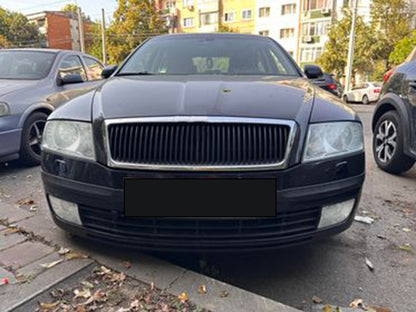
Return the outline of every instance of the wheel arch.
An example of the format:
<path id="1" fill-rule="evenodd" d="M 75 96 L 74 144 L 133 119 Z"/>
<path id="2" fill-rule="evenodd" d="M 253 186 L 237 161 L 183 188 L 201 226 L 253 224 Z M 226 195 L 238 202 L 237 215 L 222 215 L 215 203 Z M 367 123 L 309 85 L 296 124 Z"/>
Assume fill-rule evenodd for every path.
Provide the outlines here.
<path id="1" fill-rule="evenodd" d="M 21 117 L 19 121 L 18 127 L 21 128 L 23 128 L 25 122 L 30 115 L 36 112 L 42 112 L 48 115 L 52 113 L 54 109 L 54 107 L 52 105 L 44 103 L 39 103 L 37 104 L 31 105 L 30 107 L 25 110 Z"/>

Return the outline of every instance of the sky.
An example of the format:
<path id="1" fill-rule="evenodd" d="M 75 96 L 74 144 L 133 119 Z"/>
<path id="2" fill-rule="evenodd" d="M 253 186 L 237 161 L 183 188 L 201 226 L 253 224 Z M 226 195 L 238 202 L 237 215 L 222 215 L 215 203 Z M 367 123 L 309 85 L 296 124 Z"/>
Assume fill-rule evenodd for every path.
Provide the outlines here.
<path id="1" fill-rule="evenodd" d="M 104 8 L 105 10 L 106 19 L 109 20 L 113 13 L 116 7 L 116 0 L 0 0 L 0 6 L 7 9 L 25 14 L 48 10 L 58 10 L 66 4 L 73 3 L 79 5 L 85 14 L 90 16 L 92 20 L 101 19 L 101 9 Z"/>

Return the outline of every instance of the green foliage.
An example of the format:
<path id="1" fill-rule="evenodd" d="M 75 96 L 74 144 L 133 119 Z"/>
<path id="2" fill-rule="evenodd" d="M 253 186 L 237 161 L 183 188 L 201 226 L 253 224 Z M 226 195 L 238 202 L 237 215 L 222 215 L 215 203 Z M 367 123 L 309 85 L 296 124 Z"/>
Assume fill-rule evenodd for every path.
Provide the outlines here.
<path id="1" fill-rule="evenodd" d="M 0 35 L 3 39 L 2 40 L 3 44 L 7 43 L 8 46 L 22 47 L 29 46 L 38 47 L 41 45 L 42 37 L 39 33 L 37 26 L 29 23 L 26 17 L 22 14 L 6 10 L 0 7 Z"/>
<path id="2" fill-rule="evenodd" d="M 218 30 L 219 33 L 230 33 L 239 32 L 234 29 L 228 26 L 221 24 L 220 23 Z"/>
<path id="3" fill-rule="evenodd" d="M 405 61 L 407 57 L 416 46 L 416 30 L 415 30 L 410 34 L 412 35 L 408 36 L 397 42 L 392 53 L 390 54 L 389 58 L 389 62 L 392 64 L 397 65 Z"/>
<path id="4" fill-rule="evenodd" d="M 348 50 L 352 19 L 352 15 L 349 10 L 345 10 L 343 19 L 342 19 L 332 26 L 328 34 L 328 40 L 325 46 L 325 51 L 318 60 L 318 62 L 322 67 L 325 72 L 334 73 L 339 80 L 344 74 L 345 68 L 347 64 Z M 375 42 L 373 34 L 370 27 L 364 23 L 363 19 L 358 15 L 356 19 L 353 71 L 354 74 L 358 72 L 362 73 L 371 72 L 373 65 L 371 58 L 374 52 L 373 46 Z"/>
<path id="5" fill-rule="evenodd" d="M 114 18 L 107 32 L 107 35 L 109 63 L 116 64 L 120 63 L 130 52 L 146 39 L 150 37 L 165 33 L 167 33 L 166 26 L 159 13 L 156 11 L 154 1 L 144 0 L 118 0 L 118 5 L 114 14 Z"/>
<path id="6" fill-rule="evenodd" d="M 91 22 L 89 23 L 87 28 L 88 28 L 85 32 L 85 52 L 101 60 L 103 59 L 102 50 L 102 34 L 101 25 L 99 21 L 95 21 L 97 22 Z"/>

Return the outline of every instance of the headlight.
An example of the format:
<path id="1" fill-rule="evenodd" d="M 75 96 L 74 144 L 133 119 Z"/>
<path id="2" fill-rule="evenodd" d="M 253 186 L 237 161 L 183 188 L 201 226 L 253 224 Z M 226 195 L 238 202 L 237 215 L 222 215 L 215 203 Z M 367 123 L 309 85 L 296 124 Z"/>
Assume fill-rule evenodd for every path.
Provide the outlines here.
<path id="1" fill-rule="evenodd" d="M 95 160 L 95 156 L 92 135 L 92 127 L 91 123 L 70 121 L 53 120 L 47 122 L 42 139 L 42 149 L 60 154 L 86 159 L 91 160 Z"/>
<path id="2" fill-rule="evenodd" d="M 303 155 L 303 162 L 307 162 L 317 160 L 358 152 L 363 150 L 363 137 L 361 124 L 357 122 L 330 122 L 332 123 L 311 124 L 309 127 L 306 143 Z"/>
<path id="3" fill-rule="evenodd" d="M 9 115 L 10 113 L 10 108 L 8 104 L 3 102 L 0 102 L 0 117 L 3 116 Z"/>

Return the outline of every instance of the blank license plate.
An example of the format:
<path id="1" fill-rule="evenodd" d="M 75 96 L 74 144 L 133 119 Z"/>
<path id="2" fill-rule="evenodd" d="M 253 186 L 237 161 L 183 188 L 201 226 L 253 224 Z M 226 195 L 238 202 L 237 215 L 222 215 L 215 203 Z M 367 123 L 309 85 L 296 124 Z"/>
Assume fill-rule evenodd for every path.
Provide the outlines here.
<path id="1" fill-rule="evenodd" d="M 125 217 L 163 217 L 210 218 L 219 217 L 242 218 L 276 217 L 276 179 L 271 179 L 124 179 Z"/>

